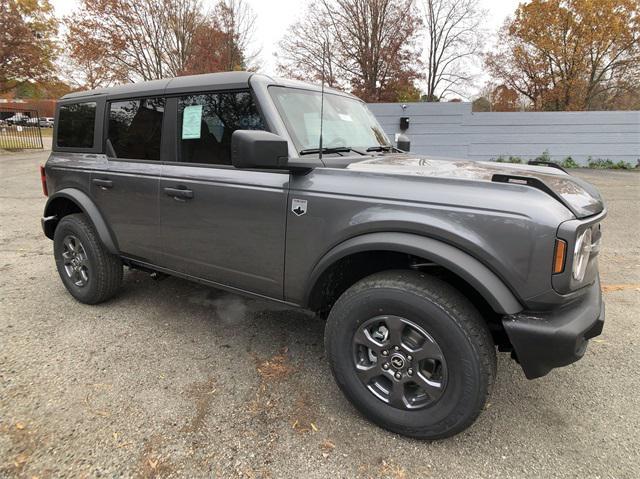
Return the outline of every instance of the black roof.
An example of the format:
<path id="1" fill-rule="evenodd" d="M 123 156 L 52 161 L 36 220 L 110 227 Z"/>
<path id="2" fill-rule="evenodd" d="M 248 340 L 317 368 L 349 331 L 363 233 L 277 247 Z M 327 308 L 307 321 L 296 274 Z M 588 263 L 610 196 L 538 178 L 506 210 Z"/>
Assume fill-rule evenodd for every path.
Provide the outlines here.
<path id="1" fill-rule="evenodd" d="M 121 85 L 113 87 L 70 93 L 62 97 L 62 100 L 76 99 L 93 96 L 101 96 L 118 97 L 136 95 L 144 95 L 167 94 L 176 91 L 192 91 L 214 88 L 223 88 L 227 89 L 244 88 L 248 87 L 249 78 L 254 74 L 250 72 L 223 72 L 163 79 Z"/>
<path id="2" fill-rule="evenodd" d="M 105 96 L 110 99 L 127 98 L 134 96 L 149 96 L 196 91 L 203 91 L 217 89 L 248 89 L 250 78 L 254 75 L 262 81 L 270 84 L 315 90 L 320 90 L 320 86 L 300 81 L 280 79 L 252 72 L 237 71 L 230 72 L 211 73 L 125 84 L 109 88 L 104 88 L 70 93 L 62 97 L 61 101 L 69 100 L 90 99 L 88 97 Z M 351 96 L 351 95 L 326 87 L 325 91 Z"/>

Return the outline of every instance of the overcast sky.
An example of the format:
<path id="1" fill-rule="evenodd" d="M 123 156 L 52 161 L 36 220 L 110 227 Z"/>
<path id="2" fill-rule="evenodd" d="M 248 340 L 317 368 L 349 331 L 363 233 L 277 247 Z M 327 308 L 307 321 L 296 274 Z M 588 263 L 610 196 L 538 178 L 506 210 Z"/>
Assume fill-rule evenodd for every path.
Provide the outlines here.
<path id="1" fill-rule="evenodd" d="M 275 66 L 274 53 L 277 49 L 277 44 L 287 30 L 288 25 L 295 21 L 297 17 L 301 16 L 310 0 L 247 0 L 257 15 L 257 22 L 255 40 L 255 47 L 261 50 L 260 60 L 262 65 L 261 71 L 268 74 L 275 74 Z M 496 30 L 503 24 L 506 17 L 514 12 L 521 0 L 481 0 L 482 7 L 488 11 L 486 28 L 494 39 Z M 51 0 L 59 17 L 73 12 L 79 5 L 79 0 Z M 203 0 L 204 7 L 210 7 L 214 4 L 214 0 Z M 466 93 L 470 98 L 474 93 L 473 89 Z"/>

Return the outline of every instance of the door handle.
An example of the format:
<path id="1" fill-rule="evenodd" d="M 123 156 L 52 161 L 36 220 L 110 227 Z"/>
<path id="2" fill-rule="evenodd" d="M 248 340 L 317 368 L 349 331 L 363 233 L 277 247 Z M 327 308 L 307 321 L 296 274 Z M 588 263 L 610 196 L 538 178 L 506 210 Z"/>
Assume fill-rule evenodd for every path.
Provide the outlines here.
<path id="1" fill-rule="evenodd" d="M 175 198 L 176 199 L 192 199 L 194 195 L 192 190 L 187 189 L 170 187 L 167 187 L 163 189 L 167 195 Z"/>
<path id="2" fill-rule="evenodd" d="M 93 179 L 92 182 L 103 189 L 108 189 L 113 187 L 113 183 L 111 180 L 99 179 Z"/>

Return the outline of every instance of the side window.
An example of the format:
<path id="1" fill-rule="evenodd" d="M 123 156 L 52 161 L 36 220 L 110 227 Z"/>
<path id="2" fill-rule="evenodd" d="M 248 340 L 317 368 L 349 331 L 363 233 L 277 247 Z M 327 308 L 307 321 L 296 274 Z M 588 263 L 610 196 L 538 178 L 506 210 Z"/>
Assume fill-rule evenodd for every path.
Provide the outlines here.
<path id="1" fill-rule="evenodd" d="M 235 130 L 244 129 L 263 130 L 264 126 L 250 92 L 222 92 L 221 93 L 203 94 L 185 96 L 178 99 L 178 131 L 179 161 L 193 163 L 231 165 L 231 135 Z"/>
<path id="2" fill-rule="evenodd" d="M 72 104 L 62 105 L 59 110 L 57 137 L 57 144 L 60 147 L 75 148 L 92 148 L 94 141 L 94 134 L 96 110 L 96 103 L 94 102 Z"/>
<path id="3" fill-rule="evenodd" d="M 161 98 L 147 98 L 141 99 L 110 102 L 109 111 L 108 137 L 118 158 L 160 161 L 162 123 L 165 99 Z"/>

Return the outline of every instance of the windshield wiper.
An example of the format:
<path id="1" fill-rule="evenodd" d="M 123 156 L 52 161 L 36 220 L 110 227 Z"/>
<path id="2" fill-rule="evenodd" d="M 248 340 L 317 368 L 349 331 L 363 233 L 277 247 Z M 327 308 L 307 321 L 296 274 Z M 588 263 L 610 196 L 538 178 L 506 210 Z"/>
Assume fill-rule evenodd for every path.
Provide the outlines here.
<path id="1" fill-rule="evenodd" d="M 386 152 L 390 152 L 397 149 L 391 145 L 380 145 L 376 146 L 373 146 L 366 149 L 367 152 L 382 152 L 382 151 Z"/>
<path id="2" fill-rule="evenodd" d="M 325 154 L 338 153 L 349 152 L 351 151 L 359 154 L 364 156 L 366 153 L 350 147 L 322 147 L 322 153 Z M 310 149 L 304 149 L 299 151 L 299 155 L 316 154 L 320 153 L 320 148 L 312 148 Z"/>

